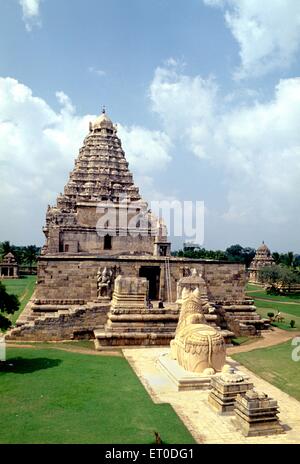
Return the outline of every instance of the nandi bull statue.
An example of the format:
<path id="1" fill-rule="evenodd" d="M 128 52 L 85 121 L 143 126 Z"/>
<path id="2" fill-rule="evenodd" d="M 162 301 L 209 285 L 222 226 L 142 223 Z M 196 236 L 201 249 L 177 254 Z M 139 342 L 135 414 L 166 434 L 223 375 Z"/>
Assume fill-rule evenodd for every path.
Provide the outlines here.
<path id="1" fill-rule="evenodd" d="M 175 339 L 171 341 L 171 354 L 172 358 L 177 360 L 178 364 L 187 371 L 201 373 L 211 375 L 217 371 L 221 371 L 225 363 L 226 357 L 225 341 L 220 332 L 205 323 L 205 318 L 203 313 L 201 313 L 202 307 L 199 289 L 194 290 L 193 293 L 183 288 L 182 297 L 182 305 L 178 325 L 176 330 Z"/>

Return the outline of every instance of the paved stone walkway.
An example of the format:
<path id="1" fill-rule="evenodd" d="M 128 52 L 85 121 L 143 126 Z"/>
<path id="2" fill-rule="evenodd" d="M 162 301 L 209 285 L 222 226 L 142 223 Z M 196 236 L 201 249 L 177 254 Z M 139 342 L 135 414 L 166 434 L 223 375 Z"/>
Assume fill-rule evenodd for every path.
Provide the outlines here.
<path id="1" fill-rule="evenodd" d="M 300 403 L 296 400 L 257 376 L 230 358 L 226 361 L 240 368 L 238 369 L 247 374 L 253 382 L 258 391 L 265 392 L 278 401 L 280 412 L 280 419 L 286 430 L 285 434 L 263 437 L 254 437 L 248 438 L 244 437 L 237 431 L 232 423 L 232 416 L 221 416 L 214 412 L 207 403 L 208 391 L 196 391 L 178 392 L 173 384 L 165 374 L 161 372 L 157 364 L 158 357 L 169 350 L 168 348 L 131 348 L 123 350 L 124 355 L 131 365 L 155 403 L 170 403 L 178 415 L 185 424 L 198 443 L 213 444 L 245 443 L 252 444 L 300 443 Z"/>
<path id="2" fill-rule="evenodd" d="M 259 348 L 263 348 L 272 346 L 280 344 L 292 339 L 300 335 L 300 331 L 285 331 L 275 327 L 271 329 L 273 330 L 269 330 L 262 332 L 262 336 L 255 341 L 251 343 L 243 345 L 231 347 L 226 348 L 229 355 L 238 353 L 251 351 Z"/>

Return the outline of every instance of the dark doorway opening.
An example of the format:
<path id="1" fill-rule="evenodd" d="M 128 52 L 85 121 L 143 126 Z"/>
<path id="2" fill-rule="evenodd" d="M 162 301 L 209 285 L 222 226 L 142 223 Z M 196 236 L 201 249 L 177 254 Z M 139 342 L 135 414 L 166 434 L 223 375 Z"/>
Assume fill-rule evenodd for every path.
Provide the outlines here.
<path id="1" fill-rule="evenodd" d="M 139 271 L 139 276 L 147 278 L 147 279 L 149 283 L 149 299 L 152 300 L 157 300 L 159 299 L 160 279 L 160 267 L 154 266 L 142 266 Z"/>
<path id="2" fill-rule="evenodd" d="M 104 250 L 108 250 L 112 249 L 112 237 L 108 234 L 104 236 Z"/>

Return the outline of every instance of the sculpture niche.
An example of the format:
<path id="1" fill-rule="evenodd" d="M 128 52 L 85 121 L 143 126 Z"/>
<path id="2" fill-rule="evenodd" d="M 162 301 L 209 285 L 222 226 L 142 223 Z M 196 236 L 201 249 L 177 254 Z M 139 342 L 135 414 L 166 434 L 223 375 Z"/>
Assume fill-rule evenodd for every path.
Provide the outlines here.
<path id="1" fill-rule="evenodd" d="M 100 298 L 111 298 L 112 290 L 111 286 L 112 284 L 112 271 L 107 269 L 106 266 L 103 271 L 99 270 L 97 276 L 97 297 Z"/>
<path id="2" fill-rule="evenodd" d="M 226 355 L 225 341 L 221 334 L 215 329 L 205 323 L 205 318 L 203 313 L 201 313 L 202 307 L 199 289 L 190 292 L 185 288 L 182 293 L 182 307 L 176 332 L 175 339 L 171 341 L 171 354 L 172 358 L 177 360 L 178 364 L 186 370 L 192 372 L 203 373 L 207 375 L 212 375 L 217 371 L 221 371 L 225 363 Z"/>

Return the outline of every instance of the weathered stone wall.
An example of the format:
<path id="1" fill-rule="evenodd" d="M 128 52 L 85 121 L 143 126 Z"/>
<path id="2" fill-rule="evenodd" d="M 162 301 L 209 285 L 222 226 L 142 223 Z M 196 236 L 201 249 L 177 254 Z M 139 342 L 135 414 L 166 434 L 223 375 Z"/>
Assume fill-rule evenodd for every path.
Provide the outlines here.
<path id="1" fill-rule="evenodd" d="M 61 259 L 58 255 L 54 257 L 43 256 L 39 259 L 38 272 L 37 298 L 44 300 L 81 300 L 85 302 L 97 300 L 97 273 L 100 268 L 110 268 L 116 266 L 120 268 L 122 275 L 135 277 L 139 277 L 139 271 L 142 266 L 151 266 L 160 267 L 160 296 L 166 300 L 165 279 L 165 261 L 161 258 L 116 258 L 82 257 L 68 257 L 64 255 Z M 206 282 L 209 300 L 218 302 L 243 300 L 246 280 L 245 269 L 243 265 L 234 263 L 233 264 L 184 260 L 171 258 L 170 267 L 172 294 L 172 300 L 176 301 L 178 280 L 183 277 L 184 268 L 195 268 L 202 273 Z"/>
<path id="2" fill-rule="evenodd" d="M 108 306 L 99 307 L 99 305 L 93 307 L 88 307 L 84 306 L 62 311 L 53 312 L 36 318 L 33 322 L 25 324 L 12 330 L 6 338 L 9 340 L 20 339 L 24 340 L 47 341 L 52 341 L 73 339 L 92 338 L 94 329 L 103 327 L 107 320 Z"/>
<path id="3" fill-rule="evenodd" d="M 58 242 L 56 242 L 56 250 L 52 249 L 52 252 L 59 252 L 60 249 L 66 252 L 66 244 L 68 247 L 68 253 L 74 254 L 78 252 L 85 253 L 107 255 L 107 256 L 119 254 L 121 253 L 128 254 L 128 249 L 136 254 L 148 254 L 153 255 L 154 249 L 154 237 L 148 236 L 138 236 L 134 237 L 130 235 L 122 236 L 117 236 L 111 235 L 111 249 L 104 250 L 104 236 L 99 236 L 95 230 L 88 231 L 84 229 L 78 229 L 76 230 L 64 230 L 60 232 L 60 247 Z"/>

